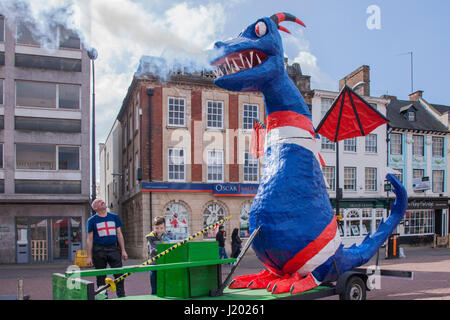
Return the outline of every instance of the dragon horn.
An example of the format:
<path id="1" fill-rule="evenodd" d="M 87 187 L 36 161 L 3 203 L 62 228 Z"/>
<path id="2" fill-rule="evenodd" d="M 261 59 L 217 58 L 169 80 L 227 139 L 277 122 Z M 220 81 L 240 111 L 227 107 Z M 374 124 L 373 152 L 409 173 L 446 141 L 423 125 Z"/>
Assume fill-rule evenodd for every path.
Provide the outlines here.
<path id="1" fill-rule="evenodd" d="M 270 18 L 277 26 L 278 27 L 281 22 L 285 21 L 289 21 L 297 23 L 301 25 L 306 28 L 306 26 L 303 22 L 293 15 L 292 14 L 281 12 L 283 13 L 278 13 L 271 16 Z"/>
<path id="2" fill-rule="evenodd" d="M 289 34 L 291 34 L 291 32 L 287 29 L 284 27 L 280 25 L 278 25 L 278 29 L 281 31 L 283 31 Z"/>

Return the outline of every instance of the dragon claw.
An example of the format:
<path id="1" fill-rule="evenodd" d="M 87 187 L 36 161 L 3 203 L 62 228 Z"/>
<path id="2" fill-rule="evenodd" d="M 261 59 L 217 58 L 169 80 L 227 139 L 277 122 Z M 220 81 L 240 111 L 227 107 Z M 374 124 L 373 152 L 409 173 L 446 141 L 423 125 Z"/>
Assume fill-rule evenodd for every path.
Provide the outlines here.
<path id="1" fill-rule="evenodd" d="M 267 288 L 270 282 L 278 278 L 279 277 L 266 270 L 259 272 L 261 273 L 234 277 L 229 286 L 230 289 L 239 289 L 243 288 L 256 289 L 262 289 Z"/>

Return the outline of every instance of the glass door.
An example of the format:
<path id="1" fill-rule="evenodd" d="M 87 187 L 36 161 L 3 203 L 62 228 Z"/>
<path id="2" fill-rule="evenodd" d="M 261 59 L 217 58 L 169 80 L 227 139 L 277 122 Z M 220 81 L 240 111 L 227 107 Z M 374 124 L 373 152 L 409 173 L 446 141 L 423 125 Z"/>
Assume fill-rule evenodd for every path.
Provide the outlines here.
<path id="1" fill-rule="evenodd" d="M 75 261 L 76 252 L 77 250 L 81 250 L 82 248 L 82 223 L 81 217 L 73 217 L 75 218 L 70 218 L 71 223 L 70 224 L 70 243 L 71 251 L 70 249 L 71 257 L 71 261 Z"/>
<path id="2" fill-rule="evenodd" d="M 48 223 L 47 219 L 43 218 L 37 218 L 31 217 L 30 220 L 31 259 L 32 262 L 48 262 Z"/>
<path id="3" fill-rule="evenodd" d="M 69 219 L 65 219 L 51 218 L 52 224 L 52 233 L 51 231 L 52 237 L 52 260 L 69 260 Z"/>
<path id="4" fill-rule="evenodd" d="M 28 229 L 28 217 L 16 217 L 16 232 L 17 236 L 16 241 L 16 253 L 17 263 L 29 263 L 29 252 Z"/>

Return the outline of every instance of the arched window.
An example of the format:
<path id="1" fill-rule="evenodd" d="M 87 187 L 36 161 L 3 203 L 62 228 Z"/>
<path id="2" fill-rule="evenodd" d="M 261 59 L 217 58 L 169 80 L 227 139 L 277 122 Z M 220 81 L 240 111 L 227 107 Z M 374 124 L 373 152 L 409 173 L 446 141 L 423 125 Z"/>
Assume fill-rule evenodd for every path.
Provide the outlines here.
<path id="1" fill-rule="evenodd" d="M 251 203 L 250 201 L 246 201 L 241 207 L 240 214 L 240 237 L 248 237 L 250 236 L 249 227 L 249 216 L 251 208 Z"/>
<path id="2" fill-rule="evenodd" d="M 222 204 L 215 202 L 213 202 L 208 204 L 205 208 L 203 212 L 203 227 L 205 228 L 209 226 L 226 217 L 226 213 L 225 209 Z M 204 236 L 204 238 L 210 238 L 214 239 L 216 234 L 216 230 L 212 229 L 207 232 Z"/>
<path id="3" fill-rule="evenodd" d="M 183 204 L 179 203 L 171 203 L 165 208 L 164 212 L 164 216 L 166 220 L 166 230 L 168 237 L 172 240 L 182 240 L 189 237 L 188 221 L 189 215 L 187 208 Z"/>

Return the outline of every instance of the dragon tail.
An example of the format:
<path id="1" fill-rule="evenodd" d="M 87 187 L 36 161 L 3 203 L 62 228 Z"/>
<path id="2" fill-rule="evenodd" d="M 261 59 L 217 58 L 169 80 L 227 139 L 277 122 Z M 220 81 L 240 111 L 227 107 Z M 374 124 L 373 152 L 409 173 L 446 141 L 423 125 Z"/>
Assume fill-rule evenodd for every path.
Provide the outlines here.
<path id="1" fill-rule="evenodd" d="M 354 245 L 351 247 L 343 249 L 338 260 L 339 269 L 340 273 L 351 270 L 368 262 L 375 254 L 395 229 L 404 216 L 408 202 L 407 192 L 405 188 L 393 174 L 388 174 L 387 179 L 393 186 L 393 190 L 396 196 L 396 200 L 391 206 L 391 214 L 387 220 L 381 222 L 376 232 L 370 236 L 370 232 L 359 246 Z"/>

